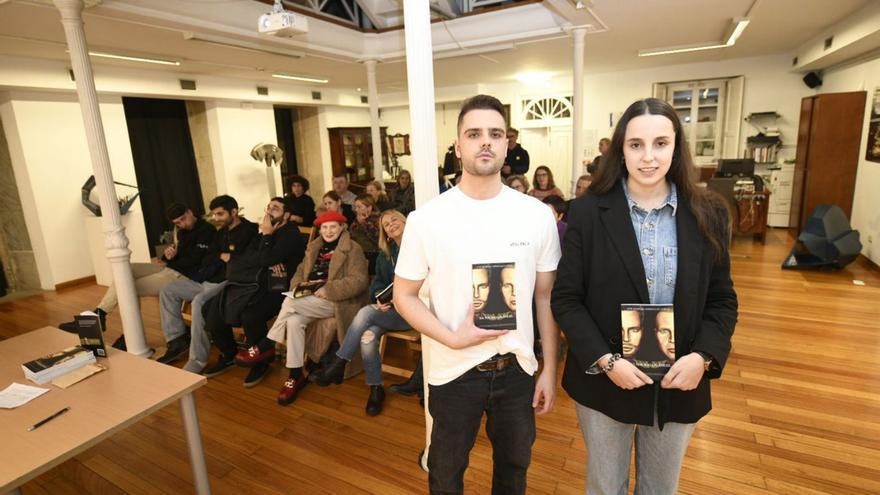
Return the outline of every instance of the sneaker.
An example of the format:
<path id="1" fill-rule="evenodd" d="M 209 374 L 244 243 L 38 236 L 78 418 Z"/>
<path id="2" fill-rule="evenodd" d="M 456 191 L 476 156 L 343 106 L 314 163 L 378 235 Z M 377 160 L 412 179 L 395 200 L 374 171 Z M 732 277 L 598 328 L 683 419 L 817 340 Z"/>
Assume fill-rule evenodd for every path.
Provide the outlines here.
<path id="1" fill-rule="evenodd" d="M 217 363 L 212 366 L 207 368 L 203 373 L 205 377 L 212 378 L 218 376 L 226 371 L 234 365 L 234 356 L 225 356 L 221 355 Z"/>
<path id="2" fill-rule="evenodd" d="M 262 352 L 256 344 L 238 352 L 234 359 L 236 365 L 249 368 L 265 362 L 270 362 L 275 359 L 276 352 L 274 347 Z"/>
<path id="3" fill-rule="evenodd" d="M 123 351 L 127 351 L 127 348 L 124 334 L 123 334 L 114 341 L 112 345 L 113 348 Z"/>
<path id="4" fill-rule="evenodd" d="M 165 354 L 156 359 L 157 361 L 164 364 L 172 363 L 181 357 L 188 351 L 190 342 L 189 341 L 189 336 L 183 335 L 168 342 Z"/>
<path id="5" fill-rule="evenodd" d="M 260 383 L 266 375 L 270 367 L 269 363 L 261 363 L 252 367 L 244 380 L 243 384 L 245 388 L 250 388 L 254 387 Z"/>
<path id="6" fill-rule="evenodd" d="M 278 396 L 277 401 L 279 405 L 288 405 L 294 401 L 301 390 L 307 385 L 308 381 L 303 373 L 298 379 L 288 378 L 284 383 Z"/>

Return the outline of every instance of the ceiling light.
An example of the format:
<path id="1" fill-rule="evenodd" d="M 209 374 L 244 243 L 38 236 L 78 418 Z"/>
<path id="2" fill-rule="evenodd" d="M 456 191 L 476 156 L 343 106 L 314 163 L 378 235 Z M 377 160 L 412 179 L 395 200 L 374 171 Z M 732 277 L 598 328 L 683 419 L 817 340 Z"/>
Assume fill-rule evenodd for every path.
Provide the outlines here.
<path id="1" fill-rule="evenodd" d="M 547 72 L 524 72 L 516 74 L 515 78 L 523 84 L 531 86 L 539 86 L 546 85 L 551 78 L 551 73 Z"/>
<path id="2" fill-rule="evenodd" d="M 261 43 L 257 43 L 220 36 L 191 32 L 183 32 L 184 39 L 194 41 L 238 49 L 265 53 L 295 58 L 304 58 L 304 52 L 277 47 L 267 46 Z"/>
<path id="3" fill-rule="evenodd" d="M 115 59 L 140 62 L 167 65 L 177 66 L 181 65 L 180 61 L 154 58 L 121 55 L 102 52 L 89 51 L 89 55 L 94 57 Z"/>
<path id="4" fill-rule="evenodd" d="M 750 21 L 747 17 L 739 17 L 731 20 L 731 26 L 729 27 L 723 40 L 719 42 L 713 42 L 692 44 L 652 49 L 639 50 L 638 56 L 642 57 L 682 53 L 709 50 L 733 46 L 739 37 L 748 25 Z"/>
<path id="5" fill-rule="evenodd" d="M 578 9 L 584 9 L 586 8 L 584 3 L 583 0 L 578 0 L 575 5 L 575 8 Z"/>
<path id="6" fill-rule="evenodd" d="M 730 29 L 729 33 L 726 37 L 725 46 L 733 46 L 742 33 L 749 24 L 750 20 L 746 17 L 741 17 L 733 19 L 733 23 L 734 23 Z"/>
<path id="7" fill-rule="evenodd" d="M 275 73 L 277 74 L 272 74 L 272 77 L 283 79 L 300 81 L 307 82 L 324 84 L 329 82 L 329 80 L 324 78 L 313 77 L 307 76 L 300 76 L 288 74 Z"/>
<path id="8" fill-rule="evenodd" d="M 702 44 L 683 45 L 671 47 L 653 49 L 639 50 L 638 55 L 640 57 L 673 54 L 722 48 L 728 45 L 717 43 L 700 43 Z"/>

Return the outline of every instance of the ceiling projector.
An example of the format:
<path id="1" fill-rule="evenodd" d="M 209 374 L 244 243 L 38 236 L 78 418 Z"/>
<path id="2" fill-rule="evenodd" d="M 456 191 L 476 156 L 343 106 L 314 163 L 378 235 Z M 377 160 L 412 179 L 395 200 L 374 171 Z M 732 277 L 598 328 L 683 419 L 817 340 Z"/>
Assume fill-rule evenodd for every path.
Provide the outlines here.
<path id="1" fill-rule="evenodd" d="M 308 32 L 308 21 L 305 16 L 289 12 L 281 11 L 275 11 L 261 15 L 258 22 L 258 29 L 259 33 L 283 37 L 291 37 L 298 34 L 303 34 Z"/>

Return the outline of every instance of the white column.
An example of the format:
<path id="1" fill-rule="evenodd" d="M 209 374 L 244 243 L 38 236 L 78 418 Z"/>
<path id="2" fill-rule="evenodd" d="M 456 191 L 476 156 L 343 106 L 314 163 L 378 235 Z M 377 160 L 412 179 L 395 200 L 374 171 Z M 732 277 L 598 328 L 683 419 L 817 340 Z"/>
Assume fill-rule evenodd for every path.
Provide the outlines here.
<path id="1" fill-rule="evenodd" d="M 67 41 L 85 128 L 88 145 L 99 194 L 107 257 L 110 262 L 128 351 L 137 355 L 147 355 L 152 352 L 145 344 L 144 334 L 138 299 L 129 262 L 131 253 L 121 220 L 98 102 L 82 21 L 83 0 L 53 0 L 60 13 Z"/>
<path id="2" fill-rule="evenodd" d="M 416 0 L 403 1 L 409 105 L 411 125 L 410 143 L 417 208 L 439 194 L 437 168 L 438 164 L 437 157 L 435 107 L 433 72 L 433 58 L 429 2 Z M 423 469 L 427 470 L 427 454 L 429 449 L 433 422 L 429 409 L 429 398 L 427 380 L 424 381 L 424 387 L 426 430 L 426 447 L 420 462 Z M 423 367 L 426 371 L 430 366 L 429 354 L 423 351 Z M 421 341 L 424 350 L 431 345 L 437 345 L 422 336 Z"/>
<path id="3" fill-rule="evenodd" d="M 433 58 L 429 2 L 412 0 L 404 2 L 404 16 L 407 74 L 410 116 L 411 124 L 410 145 L 412 156 L 413 175 L 417 208 L 439 194 L 437 170 L 438 163 L 436 139 L 435 106 L 433 70 Z"/>
<path id="4" fill-rule="evenodd" d="M 367 72 L 368 88 L 368 97 L 370 113 L 373 168 L 373 175 L 376 180 L 383 181 L 382 145 L 379 118 L 378 93 L 376 81 L 376 60 L 365 60 L 365 64 Z"/>
<path id="5" fill-rule="evenodd" d="M 572 30 L 572 36 L 574 41 L 573 80 L 573 138 L 571 187 L 570 191 L 573 196 L 578 177 L 584 173 L 584 168 L 582 162 L 584 155 L 584 84 L 583 80 L 584 68 L 584 56 L 586 27 L 577 27 Z"/>

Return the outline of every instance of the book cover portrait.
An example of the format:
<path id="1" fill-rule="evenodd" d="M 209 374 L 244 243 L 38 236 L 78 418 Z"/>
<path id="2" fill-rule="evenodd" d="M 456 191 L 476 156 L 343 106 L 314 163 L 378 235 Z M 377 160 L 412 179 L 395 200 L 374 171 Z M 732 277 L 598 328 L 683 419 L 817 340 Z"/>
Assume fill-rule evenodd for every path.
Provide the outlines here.
<path id="1" fill-rule="evenodd" d="M 622 357 L 629 361 L 653 379 L 662 378 L 670 368 L 675 359 L 675 348 L 674 315 L 672 305 L 630 304 L 621 304 Z"/>
<path id="2" fill-rule="evenodd" d="M 472 264 L 472 283 L 474 318 L 475 326 L 486 329 L 495 329 L 516 330 L 516 308 L 515 263 L 511 262 Z"/>

